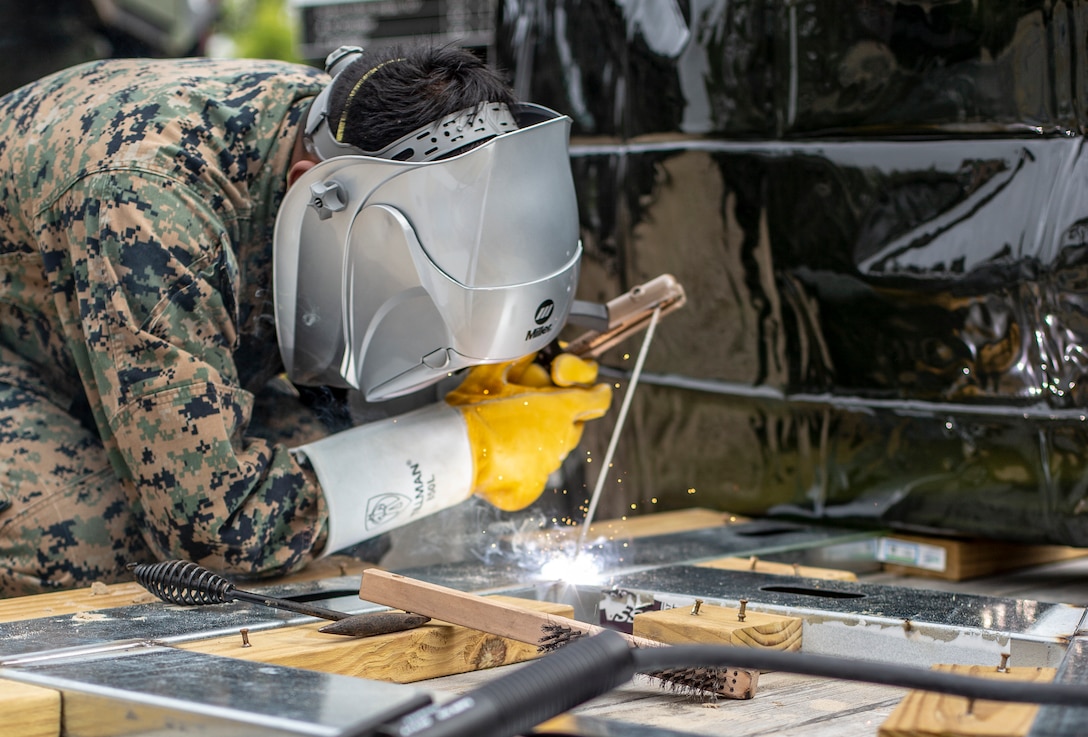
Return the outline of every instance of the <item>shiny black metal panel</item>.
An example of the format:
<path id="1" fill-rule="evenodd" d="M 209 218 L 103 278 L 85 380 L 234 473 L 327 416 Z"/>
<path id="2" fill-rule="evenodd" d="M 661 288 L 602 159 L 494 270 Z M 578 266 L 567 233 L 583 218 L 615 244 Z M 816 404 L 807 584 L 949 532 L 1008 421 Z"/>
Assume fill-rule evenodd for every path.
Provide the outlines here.
<path id="1" fill-rule="evenodd" d="M 1088 168 L 1083 153 L 1086 2 L 792 3 L 701 0 L 650 2 L 509 0 L 501 5 L 496 47 L 521 96 L 560 109 L 575 121 L 571 148 L 586 250 L 580 297 L 603 300 L 663 272 L 674 273 L 687 290 L 690 302 L 659 330 L 617 454 L 601 515 L 702 504 L 753 515 L 767 512 L 1042 542 L 1088 545 L 1088 464 L 1084 463 L 1088 261 Z M 585 445 L 598 458 L 613 427 L 607 420 L 587 426 Z M 638 343 L 613 351 L 603 363 L 622 379 Z"/>
<path id="2" fill-rule="evenodd" d="M 1083 130 L 1085 110 L 1084 72 L 1088 7 L 1082 0 L 1012 2 L 956 0 L 928 3 L 899 0 L 836 1 L 714 0 L 660 0 L 637 2 L 610 0 L 506 0 L 500 3 L 496 49 L 502 67 L 513 71 L 520 93 L 562 109 L 574 118 L 576 135 L 634 136 L 675 131 L 764 138 L 818 135 L 912 133 L 1077 132 Z"/>

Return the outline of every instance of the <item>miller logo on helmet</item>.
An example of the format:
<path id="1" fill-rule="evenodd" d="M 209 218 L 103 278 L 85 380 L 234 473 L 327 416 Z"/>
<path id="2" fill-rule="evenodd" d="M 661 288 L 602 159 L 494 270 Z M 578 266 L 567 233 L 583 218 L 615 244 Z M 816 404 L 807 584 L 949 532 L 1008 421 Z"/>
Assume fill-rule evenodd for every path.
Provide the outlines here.
<path id="1" fill-rule="evenodd" d="M 537 325 L 542 325 L 550 319 L 553 313 L 554 307 L 554 303 L 550 298 L 541 303 L 538 307 L 534 318 Z"/>
<path id="2" fill-rule="evenodd" d="M 538 306 L 535 313 L 534 320 L 538 327 L 526 332 L 525 341 L 535 340 L 551 331 L 553 325 L 548 322 L 551 318 L 553 314 L 555 306 L 553 300 L 547 299 Z"/>

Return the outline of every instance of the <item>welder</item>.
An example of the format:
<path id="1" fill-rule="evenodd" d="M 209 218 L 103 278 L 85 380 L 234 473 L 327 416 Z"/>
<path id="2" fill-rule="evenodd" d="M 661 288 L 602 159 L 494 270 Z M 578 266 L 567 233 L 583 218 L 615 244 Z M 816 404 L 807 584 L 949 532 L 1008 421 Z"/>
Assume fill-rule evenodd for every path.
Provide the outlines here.
<path id="1" fill-rule="evenodd" d="M 570 120 L 546 108 L 518 102 L 496 72 L 467 50 L 425 47 L 369 51 L 346 47 L 330 55 L 325 71 L 268 60 L 101 60 L 60 72 L 0 97 L 0 596 L 123 580 L 128 564 L 178 557 L 239 577 L 283 574 L 477 495 L 503 510 L 530 505 L 580 438 L 582 423 L 606 413 L 612 397 L 593 363 L 565 353 L 545 367 L 532 360 L 563 326 L 573 302 L 581 250 L 567 147 Z M 367 412 L 352 412 L 347 397 L 358 397 Z"/>

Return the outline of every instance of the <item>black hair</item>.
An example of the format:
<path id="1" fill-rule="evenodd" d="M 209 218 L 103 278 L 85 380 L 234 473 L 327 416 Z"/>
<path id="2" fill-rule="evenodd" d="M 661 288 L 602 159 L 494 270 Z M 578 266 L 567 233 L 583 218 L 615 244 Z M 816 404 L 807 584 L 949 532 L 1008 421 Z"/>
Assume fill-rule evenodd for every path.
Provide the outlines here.
<path id="1" fill-rule="evenodd" d="M 440 46 L 387 47 L 365 52 L 343 72 L 330 92 L 329 109 L 330 128 L 337 139 L 366 151 L 376 151 L 405 135 L 453 113 L 490 102 L 513 104 L 515 100 L 513 93 L 497 72 L 488 67 L 484 61 L 470 51 L 450 45 Z"/>

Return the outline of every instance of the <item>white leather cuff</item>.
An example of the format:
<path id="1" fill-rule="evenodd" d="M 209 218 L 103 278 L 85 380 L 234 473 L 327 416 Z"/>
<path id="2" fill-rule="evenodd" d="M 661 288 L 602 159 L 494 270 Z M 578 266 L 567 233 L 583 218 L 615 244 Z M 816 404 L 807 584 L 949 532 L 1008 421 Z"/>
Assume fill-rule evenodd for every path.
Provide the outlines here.
<path id="1" fill-rule="evenodd" d="M 294 449 L 308 459 L 320 482 L 329 509 L 328 538 L 322 557 L 459 503 L 472 495 L 473 459 L 465 422 L 459 410 L 441 402 L 403 415 L 355 427 Z"/>

